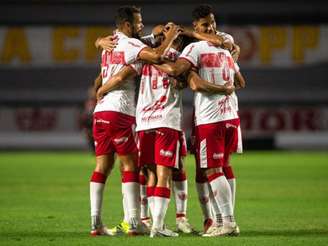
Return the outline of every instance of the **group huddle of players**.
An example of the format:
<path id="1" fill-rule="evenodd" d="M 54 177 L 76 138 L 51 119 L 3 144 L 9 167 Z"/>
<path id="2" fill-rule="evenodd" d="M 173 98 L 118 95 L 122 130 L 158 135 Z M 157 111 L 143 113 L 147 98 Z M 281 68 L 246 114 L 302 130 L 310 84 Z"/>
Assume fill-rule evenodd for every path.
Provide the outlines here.
<path id="1" fill-rule="evenodd" d="M 235 90 L 245 87 L 245 81 L 240 72 L 237 63 L 240 51 L 230 34 L 217 31 L 213 9 L 208 5 L 201 5 L 192 10 L 193 31 L 172 23 L 156 26 L 150 35 L 142 37 L 143 24 L 140 9 L 133 6 L 122 6 L 117 11 L 115 19 L 117 28 L 112 36 L 97 39 L 96 46 L 102 49 L 101 72 L 95 82 L 96 97 L 97 101 L 93 114 L 93 135 L 96 158 L 96 167 L 91 177 L 90 186 L 91 216 L 91 235 L 108 235 L 113 236 L 122 231 L 130 235 L 148 234 L 152 237 L 164 236 L 169 237 L 179 236 L 178 232 L 187 233 L 194 232 L 186 217 L 188 190 L 186 174 L 183 165 L 183 159 L 187 152 L 186 142 L 182 127 L 182 90 L 188 87 L 194 91 L 194 112 L 191 150 L 196 159 L 196 184 L 199 201 L 204 217 L 204 229 L 201 235 L 207 237 L 231 235 L 239 235 L 239 229 L 234 217 L 234 208 L 236 187 L 234 174 L 229 161 L 230 153 L 242 151 L 240 124 L 238 113 L 238 101 Z M 124 217 L 123 222 L 113 229 L 109 229 L 102 224 L 101 213 L 105 183 L 114 165 L 115 157 L 120 161 Z M 166 228 L 164 222 L 171 195 L 171 189 L 174 194 L 176 209 L 176 231 Z M 136 97 L 136 86 L 138 86 L 138 96 Z"/>

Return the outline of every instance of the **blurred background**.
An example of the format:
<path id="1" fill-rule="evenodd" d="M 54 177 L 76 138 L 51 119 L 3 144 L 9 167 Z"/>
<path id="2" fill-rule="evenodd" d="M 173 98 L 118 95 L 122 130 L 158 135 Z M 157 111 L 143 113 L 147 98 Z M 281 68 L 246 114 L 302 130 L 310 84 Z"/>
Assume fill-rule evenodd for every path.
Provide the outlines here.
<path id="1" fill-rule="evenodd" d="M 141 7 L 146 35 L 154 25 L 171 21 L 187 26 L 191 26 L 191 12 L 194 7 L 205 2 L 192 0 L 167 1 L 141 0 L 130 1 L 80 0 L 35 1 L 29 0 L 5 0 L 0 2 L 0 149 L 89 149 L 84 127 L 88 112 L 92 112 L 89 89 L 99 71 L 99 53 L 94 46 L 96 37 L 111 33 L 114 27 L 114 15 L 117 8 L 124 4 L 133 4 Z M 236 42 L 241 48 L 240 66 L 247 81 L 247 88 L 238 92 L 245 149 L 328 149 L 328 80 L 326 75 L 328 66 L 328 5 L 316 0 L 310 1 L 263 1 L 231 0 L 229 1 L 207 1 L 216 11 L 218 29 L 232 34 Z M 192 92 L 187 89 L 184 93 L 184 109 L 185 131 L 190 132 L 192 100 Z"/>

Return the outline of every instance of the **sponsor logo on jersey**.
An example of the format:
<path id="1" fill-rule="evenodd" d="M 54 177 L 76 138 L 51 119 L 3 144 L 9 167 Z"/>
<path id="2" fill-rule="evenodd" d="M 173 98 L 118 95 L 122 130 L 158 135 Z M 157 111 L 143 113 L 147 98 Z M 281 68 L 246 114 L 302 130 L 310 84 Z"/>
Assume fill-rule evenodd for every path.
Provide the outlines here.
<path id="1" fill-rule="evenodd" d="M 235 125 L 228 123 L 226 123 L 225 127 L 228 128 L 233 128 L 237 129 L 238 127 Z"/>
<path id="2" fill-rule="evenodd" d="M 161 149 L 160 151 L 160 155 L 166 157 L 172 157 L 173 156 L 173 152 L 171 151 Z"/>
<path id="3" fill-rule="evenodd" d="M 101 119 L 96 119 L 96 123 L 99 123 L 110 124 L 110 121 L 105 120 Z"/>
<path id="4" fill-rule="evenodd" d="M 222 159 L 224 157 L 224 153 L 213 153 L 213 159 Z"/>
<path id="5" fill-rule="evenodd" d="M 124 143 L 128 141 L 128 137 L 121 137 L 123 138 L 118 138 L 114 139 L 114 141 L 117 145 L 118 144 Z"/>

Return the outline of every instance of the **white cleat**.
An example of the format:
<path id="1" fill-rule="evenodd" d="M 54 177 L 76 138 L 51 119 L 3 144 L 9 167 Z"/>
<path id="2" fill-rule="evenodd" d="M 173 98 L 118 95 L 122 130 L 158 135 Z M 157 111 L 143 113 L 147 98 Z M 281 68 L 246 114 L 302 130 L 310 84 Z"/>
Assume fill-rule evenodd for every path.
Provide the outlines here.
<path id="1" fill-rule="evenodd" d="M 158 237 L 178 237 L 179 235 L 179 234 L 168 229 L 164 228 L 165 229 L 152 229 L 150 232 L 150 236 L 151 238 Z"/>
<path id="2" fill-rule="evenodd" d="M 202 237 L 215 237 L 219 236 L 219 234 L 222 228 L 222 226 L 218 227 L 218 226 L 213 225 L 209 227 L 207 231 L 203 234 L 202 233 Z"/>
<path id="3" fill-rule="evenodd" d="M 191 225 L 190 225 L 188 221 L 185 217 L 181 217 L 176 219 L 176 227 L 178 232 L 182 232 L 188 234 L 192 233 L 194 231 Z"/>
<path id="4" fill-rule="evenodd" d="M 218 236 L 238 236 L 240 234 L 240 230 L 238 226 L 235 222 L 231 222 L 231 223 L 224 224 L 221 228 L 221 229 L 218 234 Z"/>

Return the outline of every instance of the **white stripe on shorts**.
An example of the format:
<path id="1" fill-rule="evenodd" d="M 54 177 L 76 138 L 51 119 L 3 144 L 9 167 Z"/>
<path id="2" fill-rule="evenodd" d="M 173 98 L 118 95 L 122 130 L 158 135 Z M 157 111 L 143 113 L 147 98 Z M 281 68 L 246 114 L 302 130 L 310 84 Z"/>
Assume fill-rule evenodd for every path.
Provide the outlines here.
<path id="1" fill-rule="evenodd" d="M 237 129 L 238 135 L 237 149 L 237 153 L 243 153 L 242 137 L 240 124 Z"/>
<path id="2" fill-rule="evenodd" d="M 177 140 L 176 151 L 175 166 L 174 166 L 175 168 L 179 168 L 180 154 L 180 142 L 178 141 Z"/>
<path id="3" fill-rule="evenodd" d="M 203 168 L 207 168 L 208 164 L 207 166 L 207 150 L 206 139 L 203 139 L 200 143 L 200 167 Z"/>

